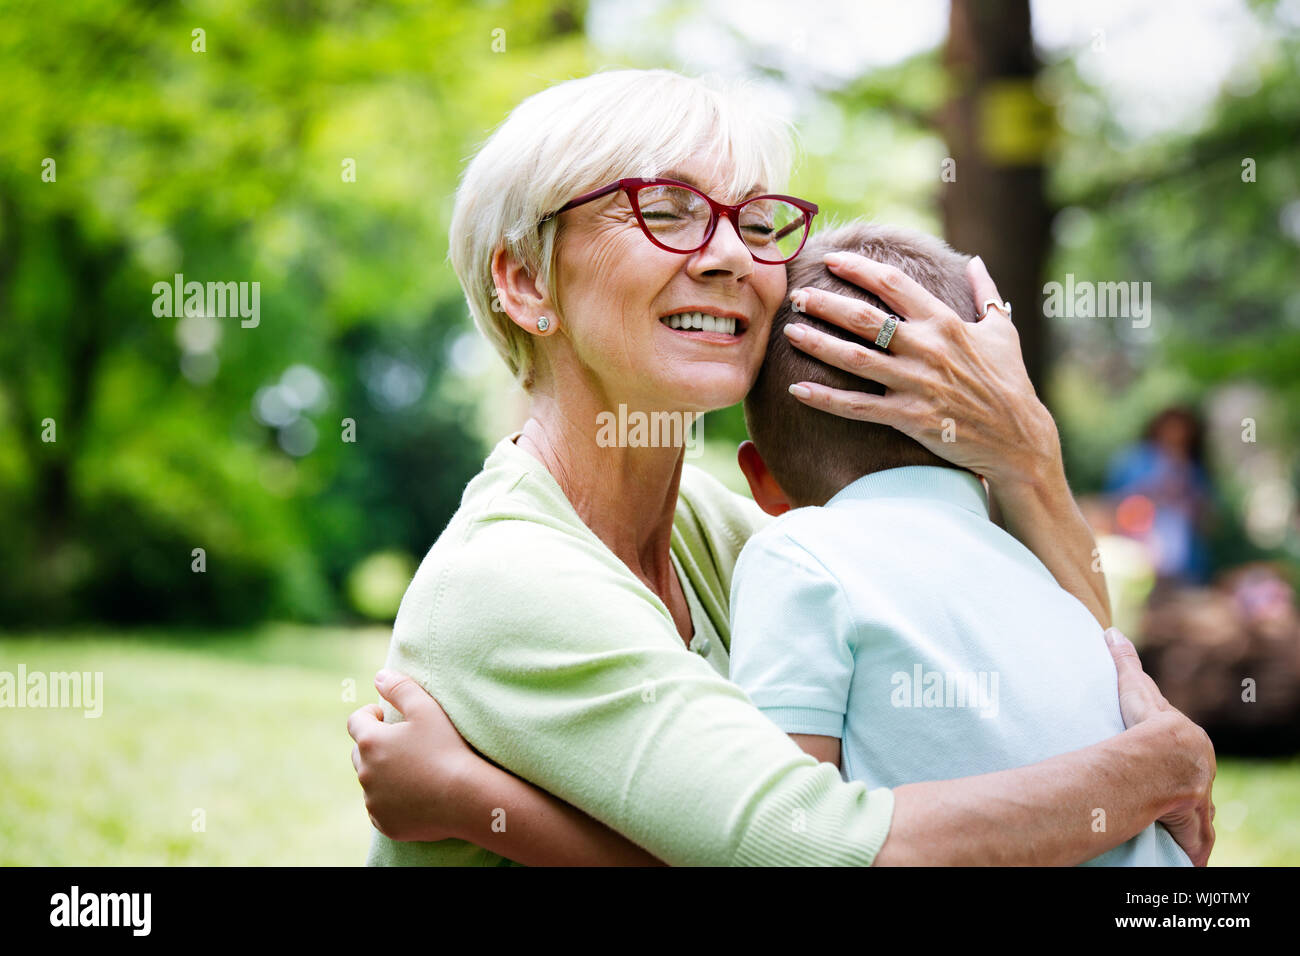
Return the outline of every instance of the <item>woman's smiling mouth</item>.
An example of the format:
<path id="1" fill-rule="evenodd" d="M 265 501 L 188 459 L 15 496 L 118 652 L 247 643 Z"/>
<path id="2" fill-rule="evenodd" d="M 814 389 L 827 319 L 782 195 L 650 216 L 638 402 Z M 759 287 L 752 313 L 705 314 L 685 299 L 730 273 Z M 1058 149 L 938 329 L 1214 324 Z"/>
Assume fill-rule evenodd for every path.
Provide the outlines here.
<path id="1" fill-rule="evenodd" d="M 686 309 L 659 318 L 661 323 L 678 334 L 702 341 L 728 344 L 739 340 L 747 328 L 748 322 L 745 318 L 734 313 L 724 314 L 714 311 Z"/>

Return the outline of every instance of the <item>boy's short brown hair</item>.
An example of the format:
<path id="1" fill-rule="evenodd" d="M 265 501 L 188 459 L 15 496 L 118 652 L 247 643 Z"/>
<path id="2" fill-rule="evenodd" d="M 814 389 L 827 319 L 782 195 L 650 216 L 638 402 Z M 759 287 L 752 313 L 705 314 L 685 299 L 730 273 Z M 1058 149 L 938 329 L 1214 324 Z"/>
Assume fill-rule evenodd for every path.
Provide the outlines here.
<path id="1" fill-rule="evenodd" d="M 787 297 L 773 320 L 765 360 L 743 407 L 751 439 L 784 492 L 795 505 L 823 504 L 843 487 L 862 476 L 889 468 L 916 465 L 953 466 L 908 436 L 888 426 L 851 420 L 806 406 L 788 392 L 789 385 L 805 380 L 841 389 L 883 394 L 884 386 L 827 365 L 792 346 L 782 331 L 788 323 L 799 322 L 875 350 L 876 345 L 808 313 L 796 312 Z M 788 289 L 812 287 L 859 299 L 892 314 L 893 310 L 874 295 L 834 275 L 823 262 L 824 254 L 834 251 L 854 252 L 900 269 L 950 307 L 963 321 L 976 321 L 976 306 L 965 270 L 969 257 L 956 252 L 940 239 L 905 228 L 859 221 L 823 230 L 810 237 L 800 255 L 787 265 Z M 907 323 L 900 323 L 896 335 L 907 336 Z"/>

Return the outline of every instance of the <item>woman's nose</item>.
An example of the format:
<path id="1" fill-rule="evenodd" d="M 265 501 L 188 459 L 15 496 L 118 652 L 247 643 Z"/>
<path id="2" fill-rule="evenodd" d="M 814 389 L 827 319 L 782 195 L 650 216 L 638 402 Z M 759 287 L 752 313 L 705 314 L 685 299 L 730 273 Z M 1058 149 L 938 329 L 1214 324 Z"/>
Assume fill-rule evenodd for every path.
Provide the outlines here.
<path id="1" fill-rule="evenodd" d="M 715 272 L 721 270 L 743 277 L 753 272 L 754 262 L 751 252 L 741 237 L 735 223 L 725 216 L 721 216 L 707 245 L 693 257 L 693 269 L 702 272 Z"/>

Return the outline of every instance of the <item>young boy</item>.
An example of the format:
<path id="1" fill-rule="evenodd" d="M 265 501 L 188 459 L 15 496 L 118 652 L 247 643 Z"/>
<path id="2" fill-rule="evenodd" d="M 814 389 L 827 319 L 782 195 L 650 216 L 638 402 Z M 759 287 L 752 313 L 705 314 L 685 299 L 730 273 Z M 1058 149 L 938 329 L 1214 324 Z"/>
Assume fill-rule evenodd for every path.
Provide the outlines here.
<path id="1" fill-rule="evenodd" d="M 788 385 L 805 380 L 861 391 L 862 381 L 792 348 L 781 329 L 797 321 L 865 345 L 872 345 L 787 304 L 775 316 L 763 369 L 744 405 L 751 441 L 741 446 L 740 463 L 759 506 L 780 517 L 753 537 L 741 553 L 731 585 L 731 675 L 758 707 L 811 754 L 840 766 L 843 777 L 875 787 L 961 777 L 1014 768 L 1096 743 L 1123 731 L 1114 666 L 1098 623 L 1024 545 L 990 521 L 985 487 L 973 473 L 951 465 L 899 431 L 810 409 L 788 394 Z M 969 322 L 977 318 L 965 271 L 967 259 L 936 238 L 892 227 L 854 223 L 816 235 L 789 268 L 789 288 L 814 287 L 861 299 L 889 311 L 880 300 L 832 275 L 821 260 L 827 251 L 852 251 L 898 267 Z M 1153 825 L 1125 843 L 1089 861 L 1090 865 L 1191 865 L 1164 827 Z M 1106 828 L 1105 806 L 1082 811 L 1077 825 L 1100 835 Z"/>

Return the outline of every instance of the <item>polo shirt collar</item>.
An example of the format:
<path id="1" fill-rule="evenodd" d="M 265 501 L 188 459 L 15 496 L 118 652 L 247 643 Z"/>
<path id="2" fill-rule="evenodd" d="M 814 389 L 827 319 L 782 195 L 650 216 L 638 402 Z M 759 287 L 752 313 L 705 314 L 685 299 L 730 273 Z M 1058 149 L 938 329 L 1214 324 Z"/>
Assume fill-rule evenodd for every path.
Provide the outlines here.
<path id="1" fill-rule="evenodd" d="M 845 502 L 885 498 L 907 498 L 946 502 L 988 518 L 989 514 L 987 494 L 981 480 L 969 471 L 937 466 L 906 466 L 884 470 L 860 477 L 842 489 L 827 502 L 826 507 L 832 507 Z"/>

